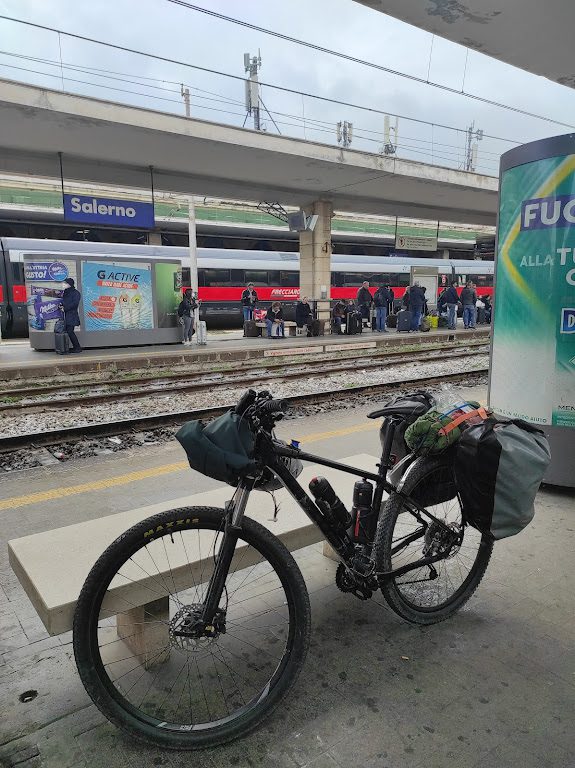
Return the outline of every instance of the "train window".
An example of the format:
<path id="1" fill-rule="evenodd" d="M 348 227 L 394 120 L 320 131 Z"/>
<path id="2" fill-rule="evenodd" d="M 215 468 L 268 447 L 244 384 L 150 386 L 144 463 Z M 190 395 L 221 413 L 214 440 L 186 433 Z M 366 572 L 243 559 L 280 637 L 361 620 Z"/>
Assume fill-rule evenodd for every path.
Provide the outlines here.
<path id="1" fill-rule="evenodd" d="M 345 283 L 345 277 L 344 273 L 340 272 L 332 272 L 332 285 L 335 287 L 343 287 Z"/>
<path id="2" fill-rule="evenodd" d="M 268 284 L 271 286 L 278 286 L 280 283 L 280 274 L 279 270 L 275 270 L 271 271 L 268 271 Z"/>
<path id="3" fill-rule="evenodd" d="M 245 270 L 245 278 L 246 284 L 250 282 L 254 284 L 254 286 L 268 286 L 268 275 L 267 271 L 259 270 Z"/>
<path id="4" fill-rule="evenodd" d="M 361 286 L 363 281 L 365 280 L 365 276 L 361 273 L 346 273 L 344 279 L 344 283 L 346 287 L 357 287 Z"/>
<path id="5" fill-rule="evenodd" d="M 280 285 L 283 287 L 298 287 L 299 283 L 299 273 L 296 271 L 280 271 Z"/>
<path id="6" fill-rule="evenodd" d="M 230 269 L 204 269 L 204 287 L 211 287 L 230 286 Z"/>
<path id="7" fill-rule="evenodd" d="M 245 285 L 244 274 L 244 270 L 236 269 L 231 269 L 231 281 L 232 285 L 237 286 L 241 286 Z"/>
<path id="8" fill-rule="evenodd" d="M 13 282 L 17 284 L 24 284 L 24 266 L 22 262 L 12 262 L 12 274 Z"/>
<path id="9" fill-rule="evenodd" d="M 391 284 L 401 287 L 405 287 L 409 286 L 410 282 L 410 273 L 395 273 L 392 277 Z"/>

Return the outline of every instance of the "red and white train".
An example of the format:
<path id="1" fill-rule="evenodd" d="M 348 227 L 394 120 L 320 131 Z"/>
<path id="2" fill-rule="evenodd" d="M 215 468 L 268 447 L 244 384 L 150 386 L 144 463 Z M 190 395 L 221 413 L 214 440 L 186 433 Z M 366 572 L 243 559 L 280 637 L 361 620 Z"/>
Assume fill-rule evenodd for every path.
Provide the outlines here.
<path id="1" fill-rule="evenodd" d="M 198 249 L 199 297 L 202 301 L 202 315 L 210 327 L 240 327 L 242 320 L 240 298 L 246 283 L 253 282 L 262 304 L 277 300 L 287 304 L 286 313 L 289 318 L 299 295 L 299 256 L 297 252 L 275 252 L 247 250 L 210 249 Z M 173 247 L 9 238 L 0 238 L 0 300 L 2 331 L 4 337 L 28 336 L 27 299 L 24 278 L 24 255 L 39 259 L 65 259 L 75 255 L 89 261 L 135 259 L 149 263 L 181 260 L 183 285 L 189 285 L 188 249 Z M 479 295 L 491 295 L 493 291 L 493 261 L 342 255 L 332 255 L 331 300 L 355 299 L 359 287 L 364 280 L 368 280 L 373 292 L 380 285 L 390 284 L 397 299 L 401 298 L 409 284 L 411 266 L 437 266 L 440 290 L 455 278 L 461 284 L 470 279 L 476 283 Z"/>

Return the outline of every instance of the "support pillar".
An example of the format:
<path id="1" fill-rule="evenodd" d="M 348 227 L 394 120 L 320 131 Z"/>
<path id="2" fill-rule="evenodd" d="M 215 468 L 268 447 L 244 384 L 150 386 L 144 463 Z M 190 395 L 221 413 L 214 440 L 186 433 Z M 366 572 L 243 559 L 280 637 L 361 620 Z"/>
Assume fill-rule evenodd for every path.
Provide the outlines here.
<path id="1" fill-rule="evenodd" d="M 307 296 L 310 301 L 316 301 L 318 319 L 325 322 L 325 327 L 329 329 L 330 319 L 331 258 L 331 219 L 333 215 L 333 207 L 330 202 L 321 200 L 316 202 L 306 210 L 306 215 L 318 215 L 318 221 L 313 231 L 304 231 L 300 233 L 300 297 Z"/>
<path id="2" fill-rule="evenodd" d="M 155 231 L 150 231 L 148 234 L 148 245 L 157 245 L 162 246 L 162 239 L 161 232 Z"/>
<path id="3" fill-rule="evenodd" d="M 168 660 L 170 653 L 169 620 L 169 597 L 163 597 L 144 605 L 135 607 L 117 615 L 117 634 L 143 665 L 147 669 Z"/>

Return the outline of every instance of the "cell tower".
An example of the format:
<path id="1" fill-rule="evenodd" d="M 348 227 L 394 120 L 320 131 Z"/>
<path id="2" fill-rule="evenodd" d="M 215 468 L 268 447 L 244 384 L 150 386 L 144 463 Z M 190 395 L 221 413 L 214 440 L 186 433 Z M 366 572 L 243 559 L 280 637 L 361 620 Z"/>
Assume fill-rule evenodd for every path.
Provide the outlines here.
<path id="1" fill-rule="evenodd" d="M 474 120 L 467 130 L 466 145 L 466 154 L 464 164 L 464 170 L 471 172 L 475 171 L 477 163 L 478 144 L 483 138 L 484 133 L 482 129 L 474 129 Z"/>
<path id="2" fill-rule="evenodd" d="M 244 53 L 244 68 L 246 73 L 249 73 L 249 77 L 245 82 L 245 97 L 246 117 L 253 114 L 254 125 L 254 129 L 258 131 L 262 130 L 260 108 L 260 86 L 258 78 L 258 72 L 261 67 L 262 62 L 259 50 L 258 55 L 251 57 L 249 53 Z"/>
<path id="3" fill-rule="evenodd" d="M 336 125 L 336 130 L 337 142 L 345 148 L 347 148 L 351 145 L 353 137 L 353 124 L 347 121 L 339 121 Z"/>
<path id="4" fill-rule="evenodd" d="M 395 116 L 395 126 L 390 126 L 390 119 L 388 115 L 385 115 L 384 120 L 384 142 L 380 149 L 381 154 L 390 155 L 396 154 L 398 146 L 398 130 L 399 118 Z"/>

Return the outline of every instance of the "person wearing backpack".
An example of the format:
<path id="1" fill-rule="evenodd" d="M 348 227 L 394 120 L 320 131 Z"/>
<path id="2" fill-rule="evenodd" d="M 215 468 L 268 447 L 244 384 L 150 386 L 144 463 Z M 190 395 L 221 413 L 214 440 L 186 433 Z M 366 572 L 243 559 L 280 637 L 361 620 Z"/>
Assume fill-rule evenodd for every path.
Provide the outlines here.
<path id="1" fill-rule="evenodd" d="M 191 345 L 192 341 L 192 337 L 195 332 L 193 327 L 194 323 L 194 312 L 201 302 L 195 300 L 192 290 L 189 288 L 185 290 L 183 298 L 178 307 L 177 313 L 183 328 L 183 345 Z"/>
<path id="2" fill-rule="evenodd" d="M 373 298 L 376 314 L 376 330 L 379 332 L 387 332 L 386 325 L 387 311 L 390 301 L 393 301 L 388 288 L 381 286 L 376 291 Z"/>
<path id="3" fill-rule="evenodd" d="M 372 301 L 372 296 L 369 290 L 369 281 L 364 281 L 358 291 L 356 299 L 358 308 L 362 318 L 364 327 L 368 327 L 370 315 L 370 309 Z"/>
<path id="4" fill-rule="evenodd" d="M 75 287 L 75 281 L 71 278 L 67 278 L 63 284 L 64 289 L 59 309 L 63 310 L 65 330 L 72 344 L 71 353 L 78 353 L 82 352 L 82 348 L 74 331 L 75 327 L 80 326 L 80 320 L 78 310 L 79 304 L 81 300 L 81 294 Z"/>
<path id="5" fill-rule="evenodd" d="M 458 296 L 456 288 L 457 288 L 457 281 L 453 281 L 449 287 L 443 292 L 438 303 L 440 308 L 444 306 L 447 308 L 448 318 L 448 329 L 452 330 L 456 330 L 457 312 Z"/>
<path id="6" fill-rule="evenodd" d="M 460 299 L 463 306 L 463 317 L 464 327 L 467 329 L 474 329 L 475 327 L 476 309 L 477 295 L 472 281 L 468 281 L 463 289 L 461 293 Z"/>
<path id="7" fill-rule="evenodd" d="M 409 309 L 412 313 L 411 326 L 410 331 L 414 332 L 419 330 L 424 311 L 425 303 L 425 292 L 420 286 L 418 282 L 415 282 L 409 289 Z"/>

